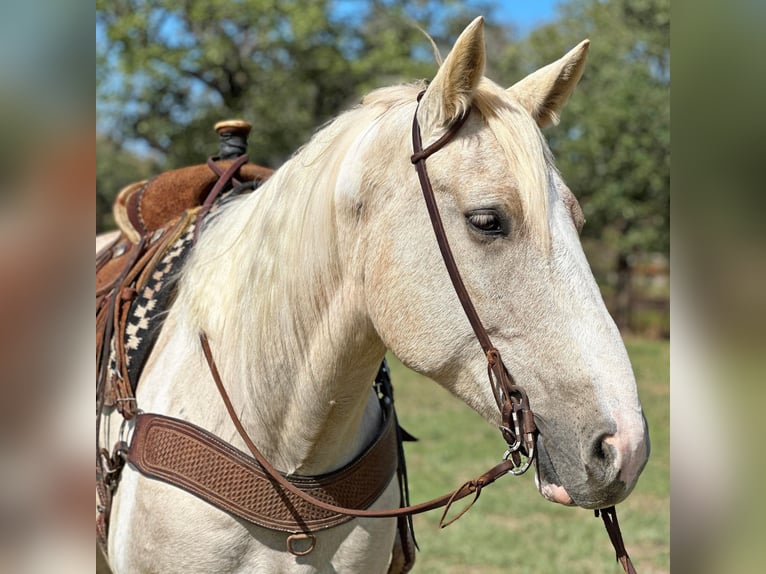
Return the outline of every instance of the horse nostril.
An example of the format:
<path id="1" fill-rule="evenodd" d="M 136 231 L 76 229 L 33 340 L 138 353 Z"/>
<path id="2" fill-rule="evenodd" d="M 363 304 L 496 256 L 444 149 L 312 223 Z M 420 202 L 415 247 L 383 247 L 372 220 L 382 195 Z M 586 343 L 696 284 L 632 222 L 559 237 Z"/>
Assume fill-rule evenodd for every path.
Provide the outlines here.
<path id="1" fill-rule="evenodd" d="M 613 458 L 613 447 L 607 443 L 607 440 L 614 435 L 603 433 L 597 437 L 592 446 L 592 454 L 594 459 L 607 463 L 611 462 Z"/>

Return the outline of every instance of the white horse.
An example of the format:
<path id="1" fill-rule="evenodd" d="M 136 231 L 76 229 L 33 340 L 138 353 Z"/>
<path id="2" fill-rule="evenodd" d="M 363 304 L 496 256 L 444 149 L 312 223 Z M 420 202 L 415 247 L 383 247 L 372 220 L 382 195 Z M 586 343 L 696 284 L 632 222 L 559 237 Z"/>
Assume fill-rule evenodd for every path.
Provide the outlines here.
<path id="1" fill-rule="evenodd" d="M 275 467 L 288 474 L 313 475 L 340 468 L 364 449 L 377 430 L 382 412 L 370 386 L 387 348 L 412 369 L 438 382 L 495 425 L 500 419 L 486 376 L 486 362 L 451 284 L 433 234 L 411 159 L 410 131 L 420 85 L 379 89 L 324 128 L 258 190 L 226 207 L 206 229 L 180 279 L 178 296 L 140 379 L 136 398 L 141 409 L 186 419 L 245 449 L 214 387 L 197 335 L 206 332 L 222 376 L 250 436 Z M 629 359 L 583 254 L 578 235 L 583 219 L 578 203 L 557 172 L 540 129 L 554 122 L 582 74 L 588 44 L 586 40 L 559 60 L 535 72 L 506 91 L 484 77 L 483 19 L 477 18 L 464 30 L 426 91 L 417 113 L 425 146 L 439 138 L 470 105 L 474 110 L 453 141 L 428 160 L 429 172 L 456 260 L 479 314 L 516 381 L 527 389 L 540 431 L 537 483 L 543 497 L 559 503 L 597 509 L 618 503 L 630 493 L 648 457 L 648 435 Z M 143 476 L 126 465 L 113 503 L 108 560 L 114 573 L 169 572 L 386 572 L 395 533 L 395 519 L 360 518 L 318 533 L 314 552 L 300 558 L 285 551 L 285 534 L 246 523 L 177 488 Z M 371 508 L 396 508 L 400 498 L 395 479 Z M 104 424 L 104 444 L 114 444 L 120 419 L 115 413 L 110 424 Z"/>

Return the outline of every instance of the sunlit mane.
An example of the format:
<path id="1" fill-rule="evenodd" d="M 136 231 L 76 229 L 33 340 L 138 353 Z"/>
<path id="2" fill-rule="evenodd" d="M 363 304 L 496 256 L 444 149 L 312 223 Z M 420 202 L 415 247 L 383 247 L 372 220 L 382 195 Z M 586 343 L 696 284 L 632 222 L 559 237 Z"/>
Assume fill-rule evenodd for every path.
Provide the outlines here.
<path id="1" fill-rule="evenodd" d="M 181 318 L 192 332 L 204 331 L 232 350 L 226 356 L 245 358 L 240 364 L 227 366 L 241 376 L 249 377 L 247 359 L 292 362 L 301 354 L 309 354 L 308 342 L 313 334 L 305 330 L 321 323 L 341 278 L 342 264 L 338 252 L 334 191 L 339 172 L 355 138 L 387 110 L 385 106 L 356 106 L 322 128 L 258 190 L 224 208 L 221 214 L 208 225 L 186 267 L 176 300 L 184 311 Z"/>
<path id="2" fill-rule="evenodd" d="M 259 189 L 228 207 L 208 226 L 187 266 L 178 297 L 186 311 L 184 317 L 192 331 L 202 330 L 214 337 L 225 337 L 226 345 L 239 348 L 230 357 L 249 357 L 255 352 L 287 361 L 310 340 L 311 333 L 304 332 L 304 325 L 319 325 L 341 280 L 343 262 L 338 255 L 338 236 L 334 193 L 339 174 L 355 139 L 376 122 L 391 121 L 408 129 L 415 106 L 415 97 L 423 85 L 405 85 L 377 90 L 366 97 L 362 104 L 343 114 L 324 127 Z M 485 78 L 476 93 L 474 104 L 499 144 L 517 183 L 528 231 L 547 245 L 548 241 L 546 147 L 534 121 L 500 88 Z"/>

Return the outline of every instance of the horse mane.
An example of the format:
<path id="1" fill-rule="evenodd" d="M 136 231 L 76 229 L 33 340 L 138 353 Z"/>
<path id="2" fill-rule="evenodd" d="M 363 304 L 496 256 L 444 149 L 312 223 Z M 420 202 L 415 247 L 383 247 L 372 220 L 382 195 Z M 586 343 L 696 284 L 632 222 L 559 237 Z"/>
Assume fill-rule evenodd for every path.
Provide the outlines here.
<path id="1" fill-rule="evenodd" d="M 339 256 L 335 202 L 335 191 L 339 173 L 356 138 L 388 110 L 386 105 L 359 105 L 328 122 L 257 190 L 224 206 L 206 228 L 182 272 L 175 308 L 182 323 L 192 334 L 202 331 L 210 336 L 211 343 L 224 345 L 227 352 L 217 359 L 221 371 L 241 380 L 251 380 L 259 367 L 253 362 L 282 361 L 287 371 L 301 362 L 298 358 L 310 353 L 311 327 L 320 324 L 342 279 L 343 262 Z M 239 404 L 251 405 L 255 402 L 246 400 Z"/>
<path id="2" fill-rule="evenodd" d="M 224 334 L 230 357 L 272 356 L 287 361 L 308 343 L 311 334 L 304 331 L 304 325 L 318 325 L 342 278 L 342 262 L 339 256 L 335 206 L 335 192 L 340 170 L 356 139 L 387 115 L 409 126 L 416 94 L 424 87 L 422 83 L 381 88 L 367 95 L 360 104 L 320 128 L 261 188 L 224 208 L 202 235 L 180 281 L 178 298 L 185 310 L 184 316 L 193 332 L 206 331 L 213 339 Z M 484 78 L 475 95 L 474 104 L 501 147 L 518 186 L 527 230 L 547 246 L 549 240 L 548 199 L 549 169 L 540 166 L 552 166 L 545 143 L 534 121 L 503 89 Z M 409 113 L 396 115 L 395 110 L 409 108 Z"/>

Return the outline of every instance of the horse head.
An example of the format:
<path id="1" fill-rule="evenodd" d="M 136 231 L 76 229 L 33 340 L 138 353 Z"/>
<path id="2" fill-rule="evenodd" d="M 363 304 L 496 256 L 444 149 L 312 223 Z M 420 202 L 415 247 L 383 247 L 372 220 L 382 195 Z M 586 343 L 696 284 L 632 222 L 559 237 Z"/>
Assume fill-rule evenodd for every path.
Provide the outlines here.
<path id="1" fill-rule="evenodd" d="M 620 502 L 631 492 L 649 455 L 649 438 L 631 365 L 620 335 L 605 306 L 578 237 L 584 220 L 578 202 L 556 169 L 540 128 L 557 123 L 558 115 L 582 75 L 588 47 L 585 40 L 559 60 L 536 71 L 507 90 L 483 77 L 485 54 L 482 18 L 478 18 L 464 30 L 424 93 L 416 112 L 414 86 L 405 102 L 392 103 L 404 88 L 381 89 L 367 96 L 362 106 L 381 107 L 380 119 L 359 134 L 352 147 L 356 160 L 354 167 L 344 166 L 335 195 L 341 212 L 345 210 L 354 229 L 340 244 L 353 243 L 356 257 L 361 257 L 365 304 L 373 327 L 384 344 L 407 366 L 437 381 L 495 425 L 501 420 L 486 375 L 486 362 L 451 284 L 436 244 L 410 156 L 409 127 L 416 113 L 425 146 L 441 137 L 471 107 L 473 112 L 451 142 L 428 159 L 428 170 L 455 259 L 476 309 L 516 382 L 527 390 L 539 431 L 536 481 L 543 496 L 551 501 L 588 508 L 603 508 Z"/>

